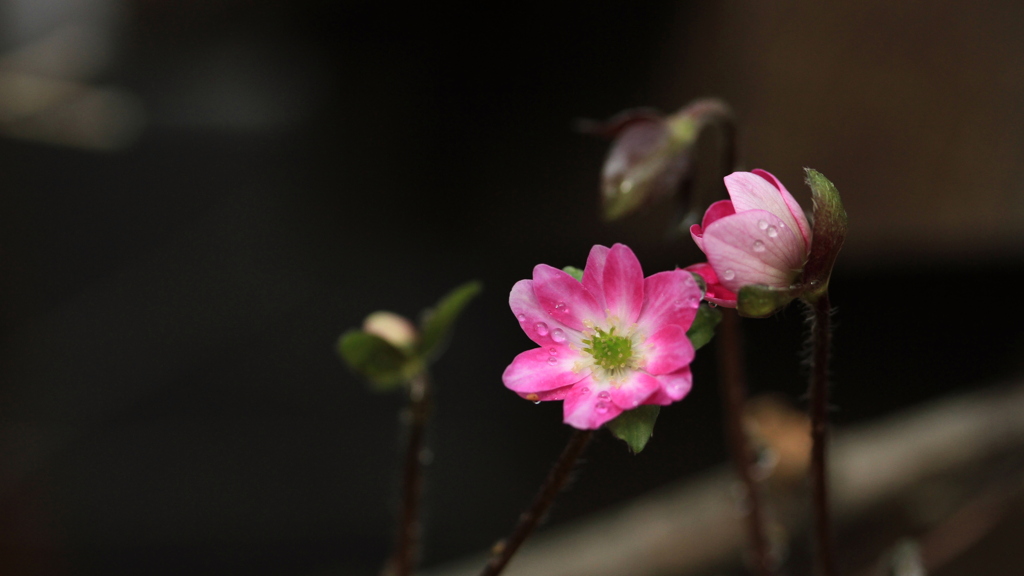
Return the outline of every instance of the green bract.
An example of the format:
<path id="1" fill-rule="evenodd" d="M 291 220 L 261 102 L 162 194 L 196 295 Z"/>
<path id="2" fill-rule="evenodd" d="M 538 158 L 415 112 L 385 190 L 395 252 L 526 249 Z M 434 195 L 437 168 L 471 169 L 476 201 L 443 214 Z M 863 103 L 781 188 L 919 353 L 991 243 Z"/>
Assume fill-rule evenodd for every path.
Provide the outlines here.
<path id="1" fill-rule="evenodd" d="M 654 426 L 660 410 L 660 406 L 654 405 L 644 405 L 631 410 L 624 412 L 614 419 L 607 423 L 609 430 L 618 438 L 624 441 L 635 454 L 643 450 L 653 433 Z"/>
<path id="2" fill-rule="evenodd" d="M 420 325 L 423 336 L 421 342 L 420 355 L 428 362 L 432 362 L 441 354 L 449 339 L 454 323 L 463 309 L 482 289 L 482 284 L 477 281 L 471 281 L 456 288 L 443 297 L 434 308 L 426 310 L 422 315 Z"/>
<path id="3" fill-rule="evenodd" d="M 695 350 L 699 349 L 708 343 L 713 337 L 715 333 L 715 329 L 720 321 L 722 316 L 720 311 L 704 303 L 698 308 L 697 313 L 692 325 L 687 332 L 688 337 Z"/>
<path id="4" fill-rule="evenodd" d="M 567 266 L 562 269 L 571 276 L 578 281 L 582 282 L 583 274 L 583 270 L 573 266 Z"/>
<path id="5" fill-rule="evenodd" d="M 779 288 L 756 284 L 742 287 L 737 295 L 737 310 L 741 316 L 753 318 L 762 318 L 770 316 L 788 304 L 803 293 L 805 287 L 799 284 L 786 288 Z"/>
<path id="6" fill-rule="evenodd" d="M 345 363 L 354 371 L 364 377 L 378 390 L 388 390 L 408 381 L 423 369 L 423 364 L 419 359 L 402 351 L 378 336 L 356 329 L 352 329 L 343 334 L 338 342 L 338 351 Z"/>
<path id="7" fill-rule="evenodd" d="M 813 240 L 809 257 L 803 273 L 803 283 L 807 286 L 803 298 L 810 300 L 815 300 L 826 291 L 832 270 L 847 233 L 848 217 L 836 187 L 820 173 L 812 169 L 805 168 L 807 183 L 811 189 L 814 209 Z"/>

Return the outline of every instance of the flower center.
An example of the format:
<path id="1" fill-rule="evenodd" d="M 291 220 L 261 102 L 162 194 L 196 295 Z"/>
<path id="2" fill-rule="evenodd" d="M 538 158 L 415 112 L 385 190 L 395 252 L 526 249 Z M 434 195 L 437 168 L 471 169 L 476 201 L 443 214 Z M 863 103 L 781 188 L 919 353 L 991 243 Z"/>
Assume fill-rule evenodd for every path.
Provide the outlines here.
<path id="1" fill-rule="evenodd" d="M 592 357 L 595 365 L 601 368 L 610 376 L 616 376 L 628 369 L 636 368 L 633 350 L 633 343 L 630 337 L 615 334 L 616 328 L 612 327 L 607 331 L 597 327 L 595 334 L 588 339 L 581 340 L 584 345 L 583 351 Z"/>

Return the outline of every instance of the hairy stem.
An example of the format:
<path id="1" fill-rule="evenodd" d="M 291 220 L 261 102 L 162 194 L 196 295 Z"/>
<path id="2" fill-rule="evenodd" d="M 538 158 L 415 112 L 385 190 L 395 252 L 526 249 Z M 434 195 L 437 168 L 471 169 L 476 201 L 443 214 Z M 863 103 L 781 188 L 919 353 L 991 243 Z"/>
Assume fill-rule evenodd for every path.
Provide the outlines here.
<path id="1" fill-rule="evenodd" d="M 420 532 L 419 516 L 422 487 L 422 455 L 425 448 L 425 432 L 430 410 L 430 384 L 426 373 L 422 373 L 410 382 L 409 401 L 404 417 L 408 423 L 408 434 L 403 469 L 403 477 L 401 491 L 401 509 L 394 553 L 382 572 L 382 576 L 410 576 L 415 569 L 418 559 Z"/>
<path id="2" fill-rule="evenodd" d="M 748 503 L 746 517 L 748 536 L 752 550 L 753 573 L 759 576 L 772 576 L 774 564 L 764 529 L 764 518 L 758 488 L 752 472 L 755 460 L 743 423 L 743 416 L 747 393 L 743 364 L 743 355 L 739 316 L 734 310 L 724 310 L 716 348 L 720 373 L 719 380 L 725 418 L 725 431 L 735 469 L 744 486 Z"/>
<path id="3" fill-rule="evenodd" d="M 816 573 L 822 576 L 831 576 L 835 575 L 829 507 L 827 461 L 828 423 L 828 381 L 831 340 L 831 328 L 830 323 L 831 307 L 828 294 L 826 289 L 813 299 L 807 301 L 811 323 L 811 338 L 812 350 L 809 395 L 811 404 L 812 438 L 811 476 L 816 544 Z"/>
<path id="4" fill-rule="evenodd" d="M 557 496 L 569 480 L 573 468 L 594 434 L 594 430 L 578 430 L 573 433 L 559 458 L 552 468 L 530 507 L 520 515 L 519 522 L 509 537 L 497 544 L 492 551 L 492 555 L 479 576 L 495 576 L 501 573 L 512 557 L 541 521 Z"/>

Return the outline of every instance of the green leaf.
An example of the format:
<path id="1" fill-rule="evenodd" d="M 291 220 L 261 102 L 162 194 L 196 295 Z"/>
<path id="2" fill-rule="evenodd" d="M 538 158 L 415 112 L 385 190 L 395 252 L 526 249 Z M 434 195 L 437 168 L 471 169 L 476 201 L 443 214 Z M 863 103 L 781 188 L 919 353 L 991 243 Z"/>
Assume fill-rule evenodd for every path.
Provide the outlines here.
<path id="1" fill-rule="evenodd" d="M 356 329 L 352 329 L 343 334 L 338 341 L 338 351 L 343 360 L 353 371 L 367 379 L 378 391 L 386 391 L 406 382 L 420 370 L 422 365 L 417 359 L 411 358 L 380 337 Z"/>
<path id="2" fill-rule="evenodd" d="M 695 350 L 699 349 L 708 343 L 714 336 L 716 327 L 721 320 L 722 316 L 720 311 L 704 303 L 698 308 L 696 316 L 693 323 L 687 332 L 687 336 L 690 340 Z"/>
<path id="3" fill-rule="evenodd" d="M 566 266 L 562 270 L 569 274 L 578 281 L 582 282 L 583 270 L 572 266 Z"/>
<path id="4" fill-rule="evenodd" d="M 660 406 L 654 405 L 643 405 L 623 413 L 613 420 L 608 422 L 607 426 L 614 436 L 626 442 L 633 453 L 638 453 L 642 451 L 652 436 L 655 423 L 660 411 Z"/>
<path id="5" fill-rule="evenodd" d="M 804 292 L 804 287 L 797 285 L 786 288 L 778 288 L 753 284 L 741 287 L 737 299 L 737 311 L 742 316 L 754 318 L 761 318 L 768 317 L 784 307 Z"/>
<path id="6" fill-rule="evenodd" d="M 808 290 L 803 297 L 813 300 L 826 290 L 833 266 L 847 234 L 848 217 L 836 187 L 830 181 L 817 171 L 805 167 L 806 183 L 811 187 L 813 203 L 813 226 L 811 251 L 803 273 L 803 282 Z"/>
<path id="7" fill-rule="evenodd" d="M 422 337 L 420 349 L 420 357 L 427 363 L 431 362 L 440 356 L 448 342 L 455 322 L 464 308 L 482 289 L 482 284 L 478 281 L 471 281 L 456 288 L 443 297 L 433 309 L 429 309 L 422 315 L 421 328 Z"/>

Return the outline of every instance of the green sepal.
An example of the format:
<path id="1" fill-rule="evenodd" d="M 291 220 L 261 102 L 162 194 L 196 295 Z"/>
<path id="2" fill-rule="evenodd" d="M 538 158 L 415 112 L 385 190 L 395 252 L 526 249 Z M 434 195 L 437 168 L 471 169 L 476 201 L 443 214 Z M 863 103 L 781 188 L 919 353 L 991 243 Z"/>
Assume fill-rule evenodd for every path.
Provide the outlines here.
<path id="1" fill-rule="evenodd" d="M 416 358 L 407 355 L 380 337 L 357 329 L 351 329 L 339 338 L 337 346 L 340 356 L 353 371 L 364 377 L 379 391 L 388 391 L 408 381 L 423 369 L 422 363 Z"/>
<path id="2" fill-rule="evenodd" d="M 705 345 L 714 337 L 716 328 L 721 320 L 722 316 L 721 312 L 705 303 L 704 303 L 697 309 L 697 313 L 693 322 L 686 334 L 695 350 L 699 349 Z"/>
<path id="3" fill-rule="evenodd" d="M 796 298 L 802 295 L 804 291 L 802 286 L 796 285 L 785 288 L 779 288 L 756 284 L 742 286 L 737 295 L 737 311 L 741 316 L 755 318 L 764 318 L 770 316 L 787 305 Z"/>
<path id="4" fill-rule="evenodd" d="M 421 326 L 422 339 L 420 345 L 419 355 L 425 363 L 432 362 L 442 353 L 449 339 L 454 324 L 463 309 L 482 290 L 482 284 L 478 281 L 471 281 L 456 288 L 443 297 L 434 308 L 426 310 L 422 315 Z"/>
<path id="5" fill-rule="evenodd" d="M 705 279 L 700 274 L 693 272 L 689 272 L 694 279 L 701 291 L 702 298 L 707 292 L 707 284 Z"/>
<path id="6" fill-rule="evenodd" d="M 806 182 L 811 189 L 813 202 L 813 227 L 811 251 L 803 273 L 802 279 L 807 289 L 802 296 L 806 299 L 815 300 L 826 291 L 833 266 L 847 234 L 848 217 L 836 187 L 820 173 L 812 169 L 805 168 Z"/>
<path id="7" fill-rule="evenodd" d="M 626 442 L 632 452 L 636 454 L 642 451 L 653 434 L 654 426 L 660 410 L 660 406 L 654 405 L 642 405 L 632 410 L 626 411 L 607 423 L 608 428 L 614 436 Z"/>
<path id="8" fill-rule="evenodd" d="M 580 282 L 582 282 L 583 274 L 583 270 L 573 266 L 567 266 L 563 268 L 563 271 L 567 273 L 575 279 Z"/>

